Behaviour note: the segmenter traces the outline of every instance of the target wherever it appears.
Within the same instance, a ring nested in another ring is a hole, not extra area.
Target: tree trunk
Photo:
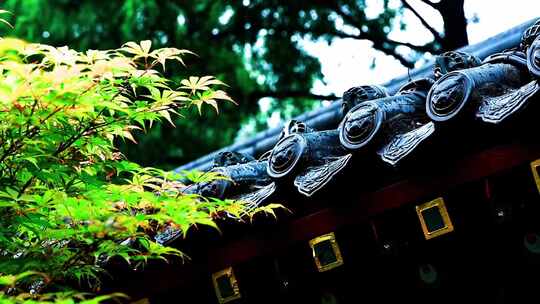
[[[442,16],[444,23],[444,39],[442,45],[443,52],[457,49],[468,44],[467,26],[467,22],[464,11],[464,0],[443,0],[437,4],[437,8]]]

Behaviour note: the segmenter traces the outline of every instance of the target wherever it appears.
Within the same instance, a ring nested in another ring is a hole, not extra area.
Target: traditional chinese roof
[[[540,90],[537,78],[540,73],[540,41],[538,37],[538,22],[529,21],[513,29],[475,45],[437,56],[435,62],[414,71],[405,77],[397,78],[383,86],[369,85],[354,87],[344,92],[342,100],[329,107],[305,114],[285,124],[280,130],[274,129],[258,134],[251,140],[231,146],[178,169],[210,169],[226,176],[230,179],[191,185],[185,192],[220,198],[236,199],[248,202],[252,209],[292,198],[283,194],[291,190],[309,198],[329,185],[350,179],[352,174],[362,179],[356,191],[375,189],[400,176],[409,174],[407,168],[438,161],[442,156],[449,160],[458,156],[462,145],[471,151],[500,142],[507,131],[513,137],[513,121],[523,113]],[[166,242],[172,238],[166,234],[160,241]],[[362,174],[357,174],[353,170],[361,170]]]
[[[209,196],[247,201],[255,208],[274,203],[283,204],[294,213],[278,213],[278,223],[272,217],[257,217],[248,227],[246,219],[233,218],[220,223],[223,234],[201,228],[190,233],[188,238],[173,244],[193,258],[187,265],[171,264],[150,268],[144,273],[137,274],[127,271],[121,281],[136,293],[169,294],[181,286],[186,293],[203,294],[212,272],[223,275],[223,269],[243,271],[240,292],[272,296],[264,292],[281,288],[258,283],[274,275],[280,285],[286,277],[273,267],[274,263],[290,269],[312,269],[312,257],[317,265],[316,249],[306,252],[307,245],[323,239],[332,240],[334,230],[350,270],[358,269],[358,260],[368,260],[360,268],[363,273],[384,275],[361,292],[388,293],[387,283],[396,288],[411,289],[408,278],[389,283],[389,278],[400,271],[371,269],[366,264],[388,265],[387,257],[414,256],[425,270],[433,258],[446,258],[448,274],[456,268],[455,277],[461,281],[469,279],[460,263],[469,258],[465,253],[457,259],[453,254],[466,250],[469,245],[480,246],[484,241],[475,239],[480,232],[514,220],[512,231],[530,252],[537,239],[519,239],[538,225],[540,180],[540,146],[535,124],[539,113],[540,39],[538,35],[540,22],[530,21],[478,44],[438,56],[434,63],[412,72],[410,77],[402,77],[381,86],[359,86],[345,91],[342,101],[323,109],[305,114],[281,127],[258,134],[254,139],[231,146],[179,169],[211,169],[227,176],[231,179],[192,185],[185,191]],[[308,276],[301,272],[296,279],[297,284],[306,284],[295,288],[303,301],[307,290],[312,290]],[[439,209],[441,223],[429,223],[424,219],[433,206]],[[158,241],[169,244],[176,240],[177,231],[171,230],[158,236]],[[455,225],[456,233],[447,235],[448,242],[432,242],[426,245],[426,240],[453,231]],[[509,253],[492,249],[489,253],[506,260]],[[457,249],[453,247],[456,238],[467,239]],[[357,281],[341,278],[338,283]],[[207,300],[211,302],[215,300],[211,294]],[[403,293],[396,292],[397,301]]]

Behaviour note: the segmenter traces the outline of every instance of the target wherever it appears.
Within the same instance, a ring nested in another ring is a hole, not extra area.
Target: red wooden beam
[[[443,167],[431,169],[422,176],[404,180],[370,193],[361,194],[357,197],[350,197],[354,202],[353,206],[345,212],[339,212],[334,209],[327,208],[307,216],[283,224],[278,227],[270,240],[254,233],[240,240],[233,241],[220,248],[210,251],[207,258],[210,269],[219,269],[244,262],[256,257],[278,252],[286,248],[292,243],[299,241],[306,241],[317,236],[337,229],[348,224],[361,222],[390,209],[394,209],[404,205],[412,203],[427,196],[440,194],[455,186],[480,179],[512,168],[540,157],[540,146],[536,144],[513,144],[492,148],[448,164]]]

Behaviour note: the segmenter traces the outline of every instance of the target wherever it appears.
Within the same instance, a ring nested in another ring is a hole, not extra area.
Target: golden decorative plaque
[[[337,241],[333,232],[315,238],[309,241],[309,244],[312,250],[313,258],[319,272],[322,272],[330,270],[342,265],[344,264],[343,259]]]
[[[416,211],[426,240],[434,238],[453,231],[454,229],[443,199],[444,198],[440,197],[429,202],[416,206]]]
[[[540,159],[539,159],[530,163],[531,169],[534,179],[536,185],[539,192],[540,194],[540,176],[539,171],[540,163]]]
[[[216,295],[218,299],[219,303],[227,303],[234,300],[241,298],[241,295],[239,290],[238,283],[235,277],[232,266],[212,274],[212,279]]]

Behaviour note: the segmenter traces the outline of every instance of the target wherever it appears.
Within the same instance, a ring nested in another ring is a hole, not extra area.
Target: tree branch
[[[255,91],[249,95],[249,98],[253,100],[259,99],[264,97],[268,97],[280,99],[285,98],[291,97],[304,98],[309,98],[319,100],[336,100],[340,98],[334,94],[328,95],[321,95],[312,93],[308,91],[276,91],[278,92],[270,91]]]
[[[399,41],[387,38],[382,38],[384,39],[377,39],[383,42],[384,42],[395,45],[399,45],[407,47],[413,50],[415,50],[419,52],[433,52],[436,50],[432,47],[428,45],[430,44],[422,45],[417,45],[406,42]],[[366,39],[368,38],[364,38],[360,35],[355,35],[349,34],[339,31],[334,30],[329,32],[334,36],[341,38],[350,38],[359,40]],[[373,38],[369,39],[373,41]]]
[[[368,32],[361,31],[361,24],[358,24],[354,18],[342,10],[340,6],[336,5],[334,8],[337,13],[342,17],[344,21],[355,27],[362,32],[355,39],[365,39],[369,40],[373,42],[373,47],[378,50],[383,52],[386,54],[394,57],[402,63],[405,67],[412,68],[414,67],[414,63],[405,58],[404,56],[396,52],[395,47],[386,47],[385,44],[392,45],[392,44],[405,45],[412,48],[415,45],[408,43],[404,43],[388,39],[386,36],[380,36],[374,35]]]
[[[402,55],[398,53],[394,47],[388,47],[383,44],[385,43],[378,42],[374,42],[373,46],[374,48],[383,52],[388,55],[392,56],[398,60],[401,64],[410,69],[414,68],[414,63],[409,60]]]
[[[440,6],[440,4],[439,3],[435,3],[428,0],[419,0],[422,2],[428,5],[434,9],[439,10]]]
[[[417,10],[412,7],[406,0],[402,0],[403,5],[408,9],[413,12],[414,15],[419,19],[423,26],[427,28],[432,34],[437,42],[442,43],[443,43],[443,39],[438,31],[437,31],[419,14]],[[434,7],[435,3],[431,3],[431,6]]]
[[[403,42],[390,39],[386,39],[386,42],[397,45],[405,46],[413,50],[415,50],[421,52],[430,52],[432,53],[436,50],[431,46],[428,45],[430,44],[422,45],[417,45],[406,42]]]

